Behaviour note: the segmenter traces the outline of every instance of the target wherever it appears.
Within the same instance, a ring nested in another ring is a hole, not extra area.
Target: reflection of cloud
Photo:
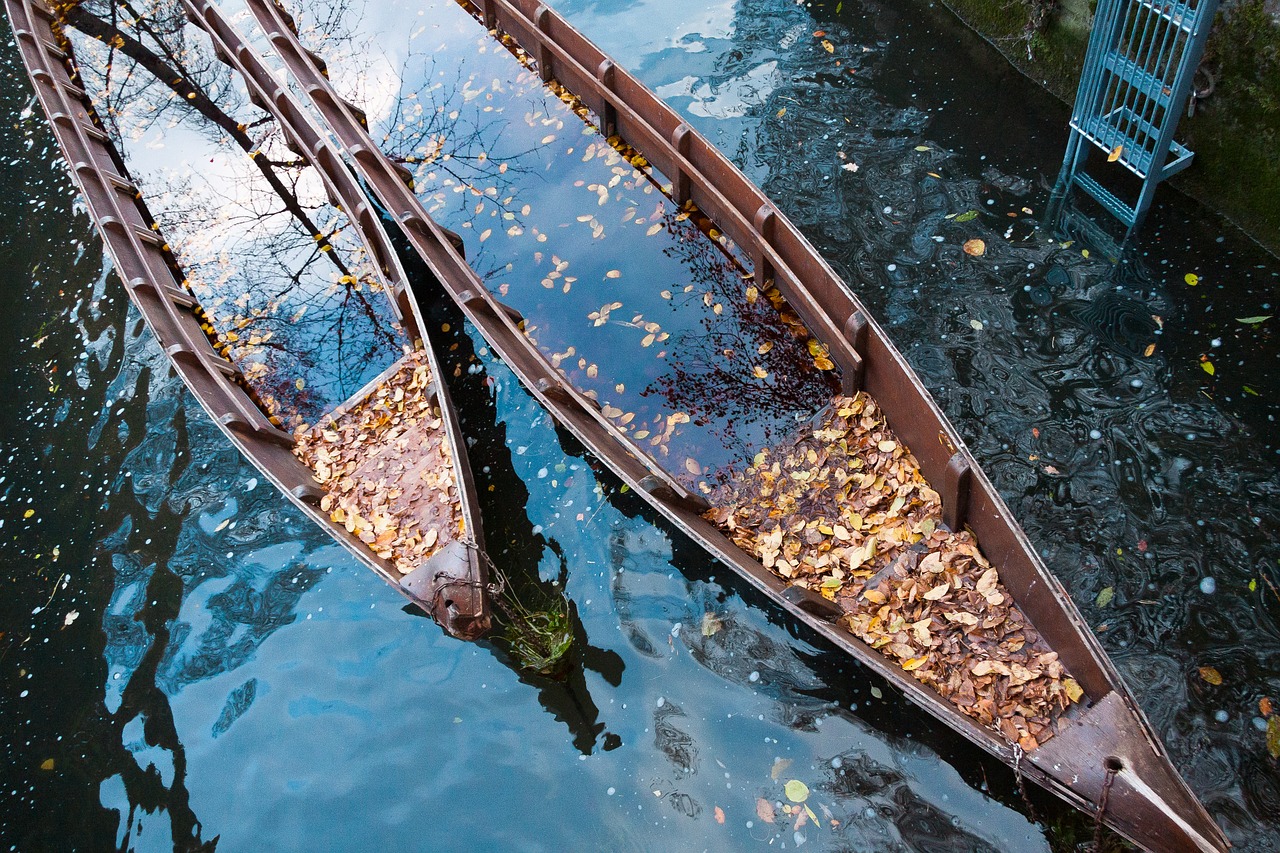
[[[367,62],[355,84],[361,96],[360,106],[366,111],[371,126],[379,126],[391,117],[401,95],[402,81],[396,65],[389,56],[379,52],[374,52],[367,57]]]
[[[771,59],[752,69],[744,76],[733,77],[716,84],[710,84],[692,76],[687,76],[677,81],[657,88],[656,93],[665,100],[683,97],[692,99],[687,112],[699,116],[717,119],[734,118],[744,116],[754,107],[764,104],[769,96],[782,82],[777,72],[777,62]]]

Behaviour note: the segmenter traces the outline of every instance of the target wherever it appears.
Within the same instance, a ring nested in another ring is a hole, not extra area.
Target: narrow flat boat
[[[302,46],[292,16],[274,0],[245,0],[278,56],[340,143],[350,162],[401,225],[407,238],[478,330],[555,418],[683,532],[813,630],[888,680],[921,707],[1011,767],[1150,851],[1222,851],[1231,845],[1172,765],[1162,744],[1068,595],[1047,569],[968,449],[876,321],[788,219],[705,138],[547,6],[535,0],[479,0],[467,8],[513,53],[663,189],[684,218],[703,215],[712,226],[703,232],[744,255],[756,295],[767,293],[810,330],[815,364],[839,378],[839,395],[803,429],[710,485],[691,457],[681,467],[665,455],[676,418],[653,441],[621,408],[602,403],[561,367],[565,353],[548,354],[536,343],[534,326],[487,288],[391,161],[373,141],[360,110],[339,96],[319,55]],[[226,18],[209,0],[185,0],[197,20],[212,33],[231,33]],[[615,301],[592,313],[598,326],[622,305]]]
[[[311,520],[455,637],[474,640],[489,630],[489,573],[474,486],[459,421],[408,281],[374,209],[338,155],[254,57],[237,57],[234,44],[214,41],[211,49],[238,70],[253,102],[280,124],[275,144],[297,155],[292,183],[262,167],[269,188],[263,192],[295,231],[302,225],[300,261],[289,274],[244,283],[243,303],[254,298],[253,288],[278,287],[277,306],[325,259],[322,292],[382,292],[390,304],[363,308],[361,322],[374,324],[388,343],[380,349],[384,369],[332,409],[302,394],[308,375],[322,375],[326,365],[300,359],[271,361],[236,342],[250,335],[248,317],[230,325],[205,307],[193,282],[202,252],[195,246],[167,242],[165,224],[152,215],[80,73],[71,36],[99,39],[156,77],[148,82],[193,115],[220,117],[222,138],[249,138],[244,127],[217,111],[189,74],[165,74],[165,60],[126,33],[112,32],[76,4],[56,11],[40,0],[7,0],[5,4],[25,66],[72,175],[128,293],[180,377],[230,442]],[[321,317],[320,338],[308,338],[303,319],[306,301],[280,327],[251,333],[259,345],[279,331],[311,346],[340,326],[343,318]],[[319,179],[329,203],[302,204],[305,182]],[[222,266],[223,278],[235,279],[223,246],[206,255]],[[294,263],[293,246],[280,243],[261,249]],[[283,154],[265,149],[233,153],[254,162]],[[322,207],[330,218],[322,228],[307,217]],[[245,232],[253,235],[273,230],[266,218]],[[356,366],[366,374],[379,369],[362,358]],[[112,109],[116,129],[124,118]],[[292,392],[297,405],[281,402]],[[130,93],[137,101],[145,86]]]

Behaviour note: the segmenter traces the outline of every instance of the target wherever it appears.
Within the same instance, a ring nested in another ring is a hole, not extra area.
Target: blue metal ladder
[[[1150,207],[1157,184],[1189,166],[1193,153],[1172,139],[1179,119],[1186,107],[1194,74],[1201,59],[1219,0],[1099,0],[1072,116],[1066,156],[1053,195],[1058,207],[1077,186],[1126,226],[1126,239],[1138,228]],[[1091,144],[1108,153],[1108,161],[1126,168],[1142,181],[1136,202],[1129,204],[1083,169]]]

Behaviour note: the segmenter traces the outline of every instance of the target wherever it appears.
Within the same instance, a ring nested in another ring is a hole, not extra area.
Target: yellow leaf
[[[832,361],[825,357],[819,356],[813,360],[815,365],[819,370],[833,370],[835,366]]]
[[[906,671],[912,671],[921,667],[927,660],[927,655],[909,659],[902,664],[902,668]]]
[[[786,782],[784,787],[784,791],[788,799],[795,803],[803,803],[809,796],[809,788],[805,783],[799,780],[792,779]]]
[[[776,117],[780,118],[786,115],[786,108],[784,107],[777,111]]]
[[[1215,374],[1215,367],[1211,361],[1206,360],[1201,362],[1201,366],[1204,371],[1211,376]]]
[[[1144,357],[1151,357],[1154,353],[1156,349],[1156,345],[1153,343],[1147,346],[1144,351]]]
[[[51,771],[55,769],[55,761],[52,757],[42,762],[39,768],[44,771]]]
[[[1117,144],[1110,152],[1107,159],[1108,162],[1114,162],[1120,159],[1124,150],[1123,145]]]
[[[834,53],[834,45],[828,40],[824,39],[821,43],[825,51],[829,53],[829,54]]]
[[[875,604],[884,604],[887,600],[885,595],[877,590],[873,589],[869,589],[864,592],[862,597]]]
[[[35,509],[29,509],[24,512],[23,518],[28,519],[32,517],[35,513]]]
[[[1069,698],[1072,702],[1078,702],[1083,695],[1083,691],[1079,684],[1072,678],[1063,678],[1062,685]]]
[[[611,269],[606,274],[606,278],[611,279],[616,279],[621,277],[621,272],[616,269]]]
[[[975,238],[966,241],[962,248],[965,253],[976,257],[985,254],[985,241]]]
[[[304,390],[306,384],[304,378],[298,378],[295,382],[295,386],[299,391]]]
[[[939,600],[945,596],[951,587],[950,583],[943,583],[931,589],[922,596],[927,600],[934,601]]]
[[[894,451],[897,447],[896,441],[888,440],[881,440],[876,447],[882,452],[889,453]]]
[[[1209,666],[1203,666],[1198,669],[1200,675],[1203,680],[1212,685],[1218,686],[1223,684],[1223,678],[1216,668]]]
[[[758,365],[753,367],[753,374],[756,378],[763,379],[769,375],[767,370]]]
[[[757,348],[757,353],[762,355],[769,353],[773,348],[775,344],[771,341],[766,341]]]
[[[1197,286],[1200,280],[1198,275],[1194,273],[1187,273],[1184,277],[1184,281],[1190,286]]]

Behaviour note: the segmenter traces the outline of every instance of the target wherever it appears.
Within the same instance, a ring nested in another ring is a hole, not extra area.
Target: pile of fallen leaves
[[[419,351],[405,358],[397,372],[377,385],[362,401],[312,429],[298,428],[295,454],[315,472],[315,479],[327,490],[319,505],[333,520],[366,544],[378,557],[390,560],[402,575],[411,572],[446,543],[463,534],[451,452],[438,404],[430,393],[432,379],[424,352]]]
[[[842,625],[975,719],[1030,751],[1053,735],[1053,719],[1083,693],[1015,604],[969,532],[953,532],[941,525],[941,498],[921,476],[917,461],[889,429],[874,400],[861,394],[836,398],[817,429],[808,429],[783,447],[763,452],[710,496],[714,507],[707,514],[743,548],[792,584],[814,590],[843,606]]]

